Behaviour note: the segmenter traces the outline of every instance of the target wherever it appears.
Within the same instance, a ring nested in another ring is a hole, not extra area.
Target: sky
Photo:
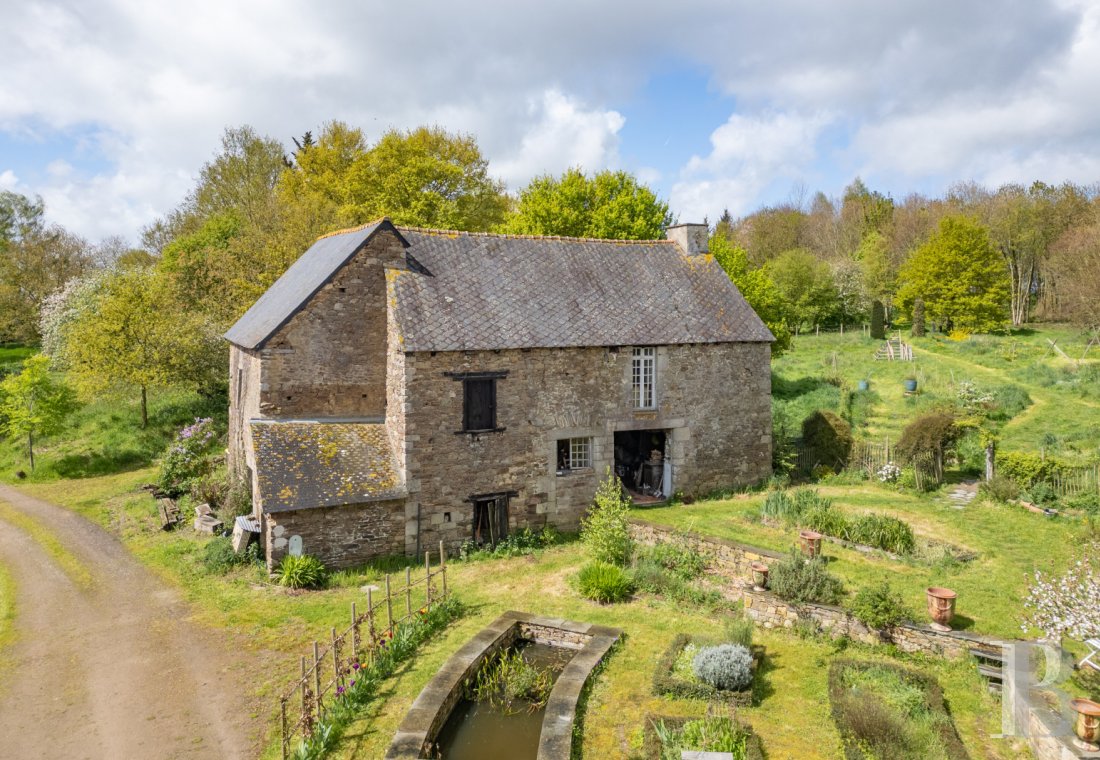
[[[475,135],[495,174],[514,192],[535,176],[579,166],[591,172],[607,168],[631,171],[657,191],[681,222],[715,220],[724,208],[738,217],[770,204],[808,202],[817,190],[836,197],[854,177],[899,199],[913,192],[938,195],[954,182],[1099,182],[1100,173],[1100,0],[859,0],[682,0],[678,2],[563,0],[538,3],[492,0],[445,3],[428,0],[192,0],[188,4],[122,0],[0,0],[0,188],[44,198],[48,219],[94,241],[118,234],[136,243],[142,227],[174,208],[192,187],[203,163],[214,157],[224,128],[246,124],[284,143],[335,118],[360,127],[373,139],[387,129],[432,124]]]

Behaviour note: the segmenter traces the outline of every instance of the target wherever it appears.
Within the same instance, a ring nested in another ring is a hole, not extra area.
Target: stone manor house
[[[249,479],[270,567],[288,552],[315,555],[331,568],[351,566],[380,555],[419,553],[443,540],[452,549],[469,540],[490,543],[524,527],[576,530],[605,472],[615,471],[638,501],[659,501],[674,493],[700,494],[761,480],[771,472],[770,333],[707,251],[706,225],[672,226],[665,241],[619,241],[468,233],[396,227],[386,219],[317,240],[225,335],[231,345],[229,462],[235,472]]]

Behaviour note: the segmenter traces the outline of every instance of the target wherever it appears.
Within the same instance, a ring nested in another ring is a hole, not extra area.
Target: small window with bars
[[[592,438],[578,438],[562,439],[557,442],[557,474],[565,474],[571,471],[592,467]]]
[[[656,409],[655,378],[656,352],[654,347],[637,347],[633,349],[632,362],[632,374],[633,404],[635,409]]]

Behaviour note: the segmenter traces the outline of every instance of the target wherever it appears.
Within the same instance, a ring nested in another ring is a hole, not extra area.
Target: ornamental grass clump
[[[723,691],[743,691],[751,685],[753,676],[753,656],[748,648],[738,644],[720,644],[722,645],[701,648],[695,655],[692,664],[693,673],[700,681]]]
[[[888,515],[878,514],[865,514],[848,521],[843,533],[829,535],[839,535],[849,541],[902,555],[908,555],[914,552],[916,544],[915,537],[910,526],[902,520]]]
[[[594,561],[583,566],[577,576],[577,588],[580,594],[586,598],[601,603],[612,603],[625,600],[633,593],[634,584],[628,572],[619,566],[604,562]]]
[[[278,571],[278,581],[281,586],[296,589],[314,589],[323,587],[327,579],[327,572],[322,562],[317,558],[306,555],[297,556],[287,555],[281,562]]]

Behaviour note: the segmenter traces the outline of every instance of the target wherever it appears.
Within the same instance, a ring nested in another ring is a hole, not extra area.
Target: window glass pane
[[[633,348],[632,367],[632,382],[634,407],[640,409],[650,409],[655,407],[655,349],[651,347]]]
[[[570,439],[570,467],[573,469],[585,468],[591,466],[591,439],[587,438]]]

